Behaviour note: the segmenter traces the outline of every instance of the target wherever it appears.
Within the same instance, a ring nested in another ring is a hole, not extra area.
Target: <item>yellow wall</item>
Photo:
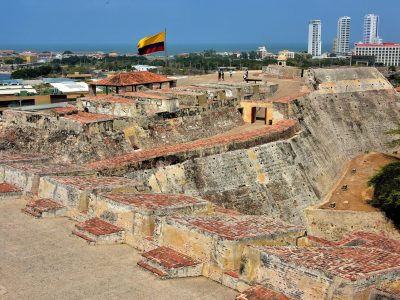
[[[0,102],[3,101],[15,101],[32,100],[32,98],[35,102],[35,105],[48,104],[52,103],[51,102],[51,100],[50,95],[36,95],[32,96],[0,96]],[[5,107],[0,107],[0,111],[3,111],[11,108]]]
[[[245,123],[251,123],[252,121],[252,109],[253,107],[262,108],[266,108],[267,120],[267,124],[269,124],[271,120],[272,122],[273,120],[273,108],[272,103],[255,101],[254,102],[248,101],[241,101],[241,106],[243,109],[243,119]]]

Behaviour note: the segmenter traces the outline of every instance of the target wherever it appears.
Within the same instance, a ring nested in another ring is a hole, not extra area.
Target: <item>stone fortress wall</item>
[[[204,276],[242,292],[238,299],[243,299],[252,294],[275,296],[285,299],[365,299],[375,294],[381,283],[393,285],[400,281],[400,244],[390,232],[381,234],[364,225],[352,228],[359,231],[337,235],[323,228],[319,215],[312,219],[304,212],[323,199],[340,175],[346,162],[358,154],[371,151],[388,152],[386,131],[394,126],[400,117],[400,97],[374,68],[308,70],[305,80],[310,92],[273,100],[260,97],[273,86],[242,84],[211,84],[164,92],[167,97],[153,103],[154,95],[164,95],[161,90],[152,93],[145,102],[150,109],[137,109],[138,95],[103,97],[82,100],[78,106],[43,112],[6,112],[0,145],[0,199],[22,195],[29,201],[23,212],[38,218],[66,216],[78,222],[72,233],[92,244],[127,244],[144,252],[138,265],[164,279],[181,277]],[[279,115],[265,111],[272,122],[270,126],[268,117],[262,122],[238,118],[246,103],[256,106],[259,101],[268,109],[276,109]],[[178,105],[164,105],[173,95],[178,95]],[[30,154],[6,153],[11,149],[25,149]],[[39,147],[48,157],[34,153]],[[63,160],[71,160],[79,164],[59,163]],[[87,103],[96,108],[96,112],[89,110]],[[174,128],[167,132],[168,124]]]

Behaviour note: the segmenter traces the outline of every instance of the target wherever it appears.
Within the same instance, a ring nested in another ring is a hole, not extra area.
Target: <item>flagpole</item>
[[[165,57],[165,66],[168,67],[168,61],[167,46],[167,30],[165,27],[165,43],[164,41],[165,45],[164,53]]]

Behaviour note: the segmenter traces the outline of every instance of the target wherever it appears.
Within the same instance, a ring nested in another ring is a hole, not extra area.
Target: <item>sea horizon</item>
[[[198,53],[212,49],[218,52],[254,51],[261,46],[265,46],[269,52],[276,53],[285,49],[296,52],[307,51],[307,43],[200,43],[196,44],[192,43],[184,44],[167,44],[166,46],[168,55],[175,55],[183,53]],[[61,52],[69,50],[75,52],[91,52],[100,51],[105,53],[116,52],[121,54],[136,53],[137,49],[135,44],[121,43],[110,43],[104,44],[86,43],[52,44],[48,43],[44,44],[0,44],[0,49],[20,51],[30,50],[35,51],[44,51]],[[323,48],[324,52],[330,51],[333,45],[326,44]]]

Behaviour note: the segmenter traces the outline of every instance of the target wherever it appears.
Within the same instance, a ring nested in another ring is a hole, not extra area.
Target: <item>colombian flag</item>
[[[138,55],[142,55],[165,50],[165,33],[164,31],[149,37],[145,37],[139,41],[138,46]]]

